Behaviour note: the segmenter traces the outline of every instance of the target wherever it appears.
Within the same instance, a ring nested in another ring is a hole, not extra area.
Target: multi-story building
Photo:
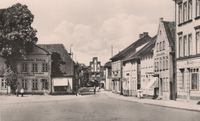
[[[160,18],[159,26],[157,36],[154,52],[154,64],[155,68],[154,69],[155,73],[154,77],[155,75],[159,80],[159,98],[164,99],[175,99],[176,95],[176,91],[175,74],[176,70],[175,72],[175,22],[172,22],[164,21],[163,18]]]
[[[105,79],[105,90],[111,91],[113,86],[112,85],[112,73],[111,62],[110,61],[108,62],[104,65]]]
[[[74,90],[76,87],[76,81],[78,80],[74,80],[74,62],[71,57],[67,50],[65,48],[63,44],[39,44],[38,46],[45,49],[46,50],[51,53],[51,54],[53,58],[54,54],[57,54],[60,56],[56,58],[60,58],[60,60],[58,60],[60,63],[57,68],[59,69],[58,72],[54,72],[53,69],[51,74],[52,80],[52,92],[53,94],[66,93],[72,93],[76,90]],[[56,70],[53,64],[54,64],[54,60],[50,60],[52,61],[52,67]]]
[[[137,94],[137,90],[141,88],[141,65],[140,60],[137,55],[138,55],[138,51],[139,53],[142,48],[144,48],[151,40],[152,42],[152,38],[147,35],[149,34],[142,34],[144,35],[140,35],[140,38],[132,44],[132,46],[133,50],[129,50],[130,54],[123,59],[123,66],[122,68],[123,72],[122,76],[123,76],[122,80],[123,84],[123,94],[129,96],[133,96]]]
[[[153,56],[155,44],[157,37],[158,36],[156,36],[152,38],[152,41],[151,41],[140,50],[137,54],[137,56],[140,60],[140,63],[141,67],[140,65],[141,69],[140,67],[141,73],[141,90],[143,91],[142,93],[147,96],[155,96],[157,95],[155,91],[156,88],[158,88],[158,83],[157,78],[153,76],[154,74],[154,56]]]
[[[200,80],[199,76],[200,70],[200,22],[200,0],[173,0],[175,1],[176,29],[176,44],[177,52],[176,50],[177,64],[177,98],[180,99],[189,99],[187,100],[194,99],[200,99]]]
[[[51,84],[52,86],[51,79],[51,54],[46,50],[36,45],[34,45],[34,46],[31,53],[26,54],[23,56],[15,59],[16,70],[17,78],[17,88],[22,89],[20,88],[24,88],[25,92],[26,93],[30,93],[35,94],[35,93],[39,94],[39,93],[43,94],[45,89],[46,94],[47,93],[51,93],[52,91],[52,89]]]

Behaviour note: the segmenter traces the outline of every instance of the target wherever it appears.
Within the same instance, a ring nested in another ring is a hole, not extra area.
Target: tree
[[[0,50],[1,54],[6,60],[6,64],[8,69],[9,67],[15,74],[15,71],[13,61],[15,58],[23,56],[26,53],[28,53],[32,51],[33,45],[34,43],[35,45],[38,40],[37,36],[36,38],[36,33],[37,31],[31,27],[34,17],[33,15],[26,5],[23,5],[19,3],[16,4],[4,10],[3,14],[2,15],[2,19],[0,23],[2,23],[2,25],[0,27]],[[12,84],[9,86],[13,87],[17,83],[8,83],[6,84]]]
[[[51,71],[52,73],[52,77],[58,77],[63,75],[63,74],[60,68],[61,65],[65,63],[63,62],[61,57],[59,53],[55,52],[53,52],[51,56],[52,62],[51,66],[52,65]]]

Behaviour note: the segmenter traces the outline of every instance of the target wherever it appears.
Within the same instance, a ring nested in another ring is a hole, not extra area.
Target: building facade
[[[141,90],[143,91],[143,95],[146,96],[155,96],[157,95],[155,91],[156,88],[158,88],[158,83],[157,78],[153,76],[154,74],[154,53],[153,55],[154,51],[155,44],[157,37],[158,36],[156,36],[152,38],[152,42],[151,40],[144,48],[143,47],[139,53],[138,51],[138,56],[140,60],[141,68]]]
[[[176,44],[177,52],[176,50],[177,64],[177,98],[180,99],[184,99],[191,100],[200,99],[200,80],[199,76],[200,72],[200,24],[200,0],[174,0],[176,8],[175,7],[176,19]]]
[[[113,84],[112,81],[112,73],[111,62],[107,62],[104,66],[105,80],[105,90],[111,91],[113,87],[112,84]]]
[[[129,48],[127,56],[123,59],[122,74],[122,82],[123,94],[129,96],[133,96],[137,94],[137,90],[141,88],[141,67],[139,58],[137,57],[137,53],[150,41],[151,41],[152,38],[148,36],[148,33],[144,32],[146,33],[141,34],[138,40],[137,40],[130,46],[132,46],[130,50]]]
[[[104,86],[103,82],[102,84],[103,76],[103,66],[102,68],[101,63],[98,59],[98,57],[93,57],[92,60],[89,65],[89,80],[92,82],[98,82],[100,84],[101,82],[101,86]]]
[[[63,44],[39,44],[38,46],[45,49],[46,50],[51,53],[52,56],[51,61],[52,61],[52,65],[53,69],[51,73],[52,81],[52,94],[70,94],[76,91],[76,81],[78,81],[79,80],[75,80],[74,75],[74,62],[71,57],[67,50],[65,48]],[[53,58],[61,58],[60,59],[60,60],[55,59],[60,62],[59,65],[56,65],[59,67],[55,67],[55,64],[53,61],[55,61]],[[55,72],[56,68],[58,69],[57,72]]]
[[[164,21],[163,18],[160,18],[160,21],[157,36],[154,52],[154,63],[155,69],[154,67],[155,75],[159,80],[159,98],[168,100],[171,99],[175,99],[176,95],[176,91],[175,74],[175,22],[172,22]]]
[[[52,89],[51,84],[52,86],[51,77],[51,55],[49,52],[44,49],[39,47],[40,46],[35,45],[33,48],[32,52],[16,59],[15,61],[16,65],[17,79],[17,88],[19,89],[23,88],[25,91],[25,93],[36,94],[43,94],[45,90],[46,93],[51,93],[52,91]]]

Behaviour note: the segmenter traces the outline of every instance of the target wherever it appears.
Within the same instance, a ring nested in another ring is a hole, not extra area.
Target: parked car
[[[78,92],[80,95],[87,95],[94,94],[94,87],[83,87],[79,89]]]

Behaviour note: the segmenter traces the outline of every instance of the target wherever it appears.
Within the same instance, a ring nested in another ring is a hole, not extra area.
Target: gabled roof
[[[155,36],[150,40],[152,41],[150,41],[142,48],[138,51],[134,53],[130,56],[127,58],[123,60],[125,62],[136,59],[140,59],[141,57],[146,55],[153,54],[153,49],[154,49],[157,36]]]
[[[174,50],[175,42],[175,30],[176,32],[175,27],[175,22],[163,21],[164,26],[168,40],[169,40],[169,44]]]
[[[59,53],[62,60],[63,61],[66,63],[61,65],[61,71],[65,74],[62,76],[71,76],[73,75],[74,67],[74,62],[70,56],[70,55],[66,49],[65,48],[63,44],[38,44],[39,47],[43,48],[51,53],[55,53],[53,52]]]
[[[129,46],[114,56],[109,60],[115,61],[118,60],[122,60],[126,57],[131,55],[129,54],[135,52],[136,48],[142,45],[152,39],[151,38],[149,35],[145,35],[144,37],[140,38],[134,42]]]

